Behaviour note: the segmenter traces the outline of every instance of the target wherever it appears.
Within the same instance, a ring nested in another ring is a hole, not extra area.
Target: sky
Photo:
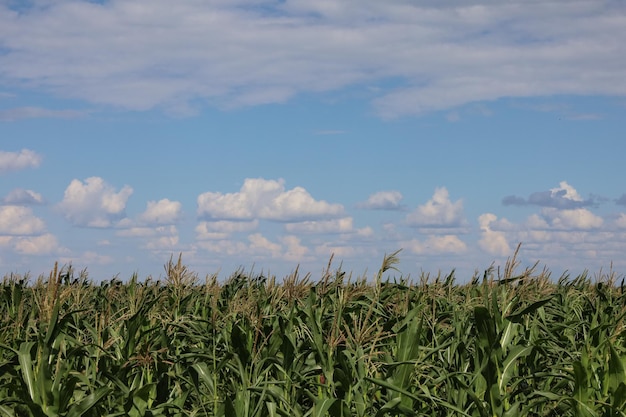
[[[535,264],[552,270],[553,275],[626,271],[626,3],[615,0],[494,1],[254,0],[0,0],[0,274],[47,274],[56,263],[87,271],[91,280],[163,277],[165,262],[178,257],[201,278],[215,273],[224,278],[239,269],[282,278],[296,270],[318,280],[329,263],[358,277],[374,277],[385,255],[400,249],[397,277],[454,272],[461,283],[492,266],[501,268],[520,242],[520,269]]]

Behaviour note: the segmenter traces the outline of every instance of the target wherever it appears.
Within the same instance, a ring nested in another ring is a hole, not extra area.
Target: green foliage
[[[275,279],[238,271],[221,284],[213,275],[204,284],[178,260],[165,264],[165,282],[114,279],[97,284],[89,281],[84,270],[77,277],[71,268],[54,268],[48,279],[7,275],[0,286],[0,416],[134,416],[280,416],[297,417],[320,416],[622,416],[626,414],[626,296],[613,275],[600,275],[594,282],[585,275],[552,281],[546,271],[534,275],[533,268],[514,276],[515,258],[506,265],[503,276],[491,268],[465,285],[455,284],[454,273],[444,277],[422,276],[418,283],[383,276],[396,268],[398,251],[386,256],[372,283],[363,278],[353,281],[344,271],[328,269],[317,283],[295,273],[278,284]]]

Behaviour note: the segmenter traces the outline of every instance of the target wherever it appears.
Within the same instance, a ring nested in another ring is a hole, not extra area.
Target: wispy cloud
[[[298,94],[340,90],[350,87],[368,86],[375,108],[382,117],[396,117],[446,109],[470,103],[509,97],[533,97],[560,94],[589,95],[626,95],[623,71],[626,63],[626,13],[619,2],[599,2],[591,0],[534,3],[532,8],[520,0],[499,3],[486,0],[469,4],[458,2],[360,2],[357,7],[350,1],[305,2],[294,0],[279,3],[262,0],[251,7],[249,2],[169,2],[141,0],[130,2],[93,2],[85,0],[52,2],[21,8],[18,14],[5,4],[0,5],[0,25],[3,31],[0,84],[22,85],[66,97],[135,110],[156,108],[185,109],[198,98],[223,107],[283,102]],[[4,119],[31,117],[76,117],[77,113],[49,113],[45,108],[5,112]],[[399,80],[390,86],[387,79]]]
[[[36,168],[41,164],[42,156],[32,150],[26,149],[22,149],[20,152],[14,152],[0,151],[0,174],[13,171],[29,168]]]
[[[86,116],[88,113],[84,111],[74,110],[55,110],[37,107],[20,107],[10,109],[0,110],[0,121],[14,121],[27,119],[44,118],[76,119]]]

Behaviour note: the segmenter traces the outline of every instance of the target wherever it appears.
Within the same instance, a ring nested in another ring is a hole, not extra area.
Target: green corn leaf
[[[23,342],[20,346],[18,353],[18,360],[20,365],[23,381],[26,383],[30,399],[37,404],[41,404],[41,396],[37,389],[37,382],[35,377],[31,355],[31,350],[36,344],[36,342]]]
[[[14,417],[15,415],[14,411],[2,405],[0,405],[0,416],[9,417]]]
[[[71,408],[66,417],[80,417],[87,412],[101,401],[109,394],[114,390],[109,387],[100,387],[100,388],[80,401],[80,402],[73,406]]]
[[[503,364],[501,373],[498,384],[498,387],[501,394],[504,394],[506,390],[506,386],[514,375],[515,370],[515,366],[520,358],[527,356],[530,354],[533,348],[532,346],[513,346]]]
[[[199,362],[192,365],[192,367],[197,373],[201,381],[204,382],[211,392],[214,392],[215,389],[212,374],[209,370],[207,364],[203,362]]]
[[[626,383],[622,382],[618,386],[616,390],[614,391],[612,404],[613,408],[619,410],[623,412],[625,411],[626,401]]]
[[[316,401],[311,411],[310,417],[325,417],[328,411],[338,399],[323,398]]]
[[[483,350],[490,351],[495,347],[496,335],[496,331],[494,319],[491,316],[488,309],[478,305],[474,310],[474,314],[477,333],[478,341]]]
[[[618,385],[626,383],[626,369],[622,359],[618,353],[615,349],[612,343],[609,342],[610,355],[609,362],[609,387],[610,391],[614,393],[618,389]]]
[[[552,300],[552,298],[547,298],[540,300],[533,303],[521,310],[514,312],[506,317],[509,321],[516,323],[521,323],[524,316],[528,314],[532,313]]]

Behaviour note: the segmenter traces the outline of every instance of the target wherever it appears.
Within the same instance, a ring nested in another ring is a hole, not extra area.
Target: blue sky
[[[400,270],[406,275],[455,271],[462,282],[493,264],[502,266],[520,241],[523,267],[539,262],[555,273],[607,270],[611,265],[619,273],[626,273],[626,175],[623,168],[626,151],[626,7],[619,1],[492,2],[372,1],[167,1],[0,0],[0,274],[29,272],[33,277],[50,270],[55,261],[88,271],[92,279],[163,276],[163,263],[177,254],[201,277],[217,272],[224,277],[240,267],[283,277],[297,267],[318,278],[330,258],[357,276],[374,274],[385,254],[402,248]]]

